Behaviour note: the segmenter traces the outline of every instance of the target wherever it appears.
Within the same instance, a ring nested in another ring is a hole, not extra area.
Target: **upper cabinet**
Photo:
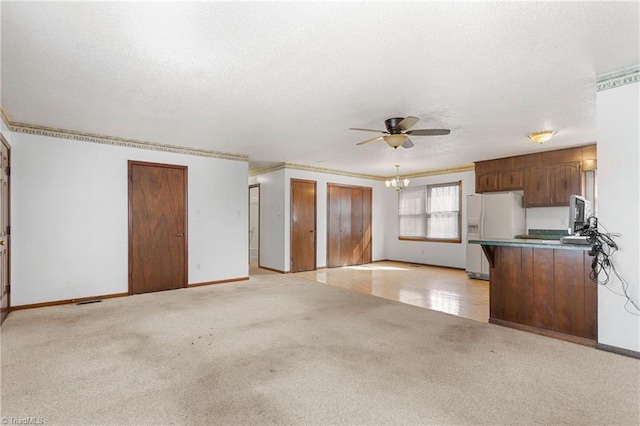
[[[548,166],[540,166],[530,167],[525,169],[524,183],[524,203],[525,207],[564,206],[569,205],[569,199],[571,194],[581,194],[580,165],[579,161]]]
[[[476,193],[506,191],[519,190],[523,189],[523,168],[518,166],[514,160],[516,157],[486,161],[475,163],[476,183]]]
[[[479,193],[486,192],[499,191],[498,178],[498,171],[489,171],[491,172],[480,173],[476,173],[476,192]]]
[[[523,189],[523,169],[518,169],[514,170],[503,170],[498,173],[499,177],[499,187],[501,191],[507,191],[518,190]]]
[[[565,149],[485,161],[475,162],[476,178],[476,193],[522,190],[524,195],[524,206],[529,207],[566,206],[569,202],[570,194],[582,194],[581,171],[595,170],[597,162],[596,157],[596,144],[582,147]]]

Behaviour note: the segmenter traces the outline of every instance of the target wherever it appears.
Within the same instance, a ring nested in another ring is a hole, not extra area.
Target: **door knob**
[[[6,245],[6,241],[5,240],[1,240],[3,241],[0,241],[0,245]]]
[[[177,234],[178,237],[183,237],[183,233],[179,232]]]

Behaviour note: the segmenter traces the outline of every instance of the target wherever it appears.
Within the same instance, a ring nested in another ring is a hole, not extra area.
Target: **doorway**
[[[10,223],[10,211],[9,207],[10,199],[10,145],[0,133],[1,144],[0,142],[0,236],[0,292],[1,296],[0,313],[0,325],[9,312],[10,306]]]
[[[187,167],[174,165],[128,161],[129,185],[129,295],[187,287]]]
[[[259,266],[260,262],[260,188],[260,184],[249,185],[249,245],[248,243],[249,251],[249,266]]]
[[[290,272],[297,272],[316,270],[316,181],[303,180],[297,179],[291,179],[290,222]]]

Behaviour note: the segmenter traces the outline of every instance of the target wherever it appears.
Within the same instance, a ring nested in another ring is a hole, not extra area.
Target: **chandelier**
[[[405,178],[406,179],[401,179],[399,175],[399,165],[395,165],[396,169],[396,176],[390,180],[386,180],[385,183],[386,187],[393,187],[396,191],[400,191],[409,185],[409,179]]]

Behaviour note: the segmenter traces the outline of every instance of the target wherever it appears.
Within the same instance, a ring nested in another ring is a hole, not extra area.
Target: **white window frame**
[[[398,195],[398,239],[405,240],[456,243],[461,243],[462,239],[462,181],[443,183],[404,188]],[[457,199],[453,201],[457,206],[457,210],[447,210],[429,211],[431,205],[433,190],[445,187],[457,187]],[[450,222],[454,220],[456,235],[437,236],[435,229],[442,225],[441,221]],[[429,223],[434,220],[438,221],[435,223]]]

